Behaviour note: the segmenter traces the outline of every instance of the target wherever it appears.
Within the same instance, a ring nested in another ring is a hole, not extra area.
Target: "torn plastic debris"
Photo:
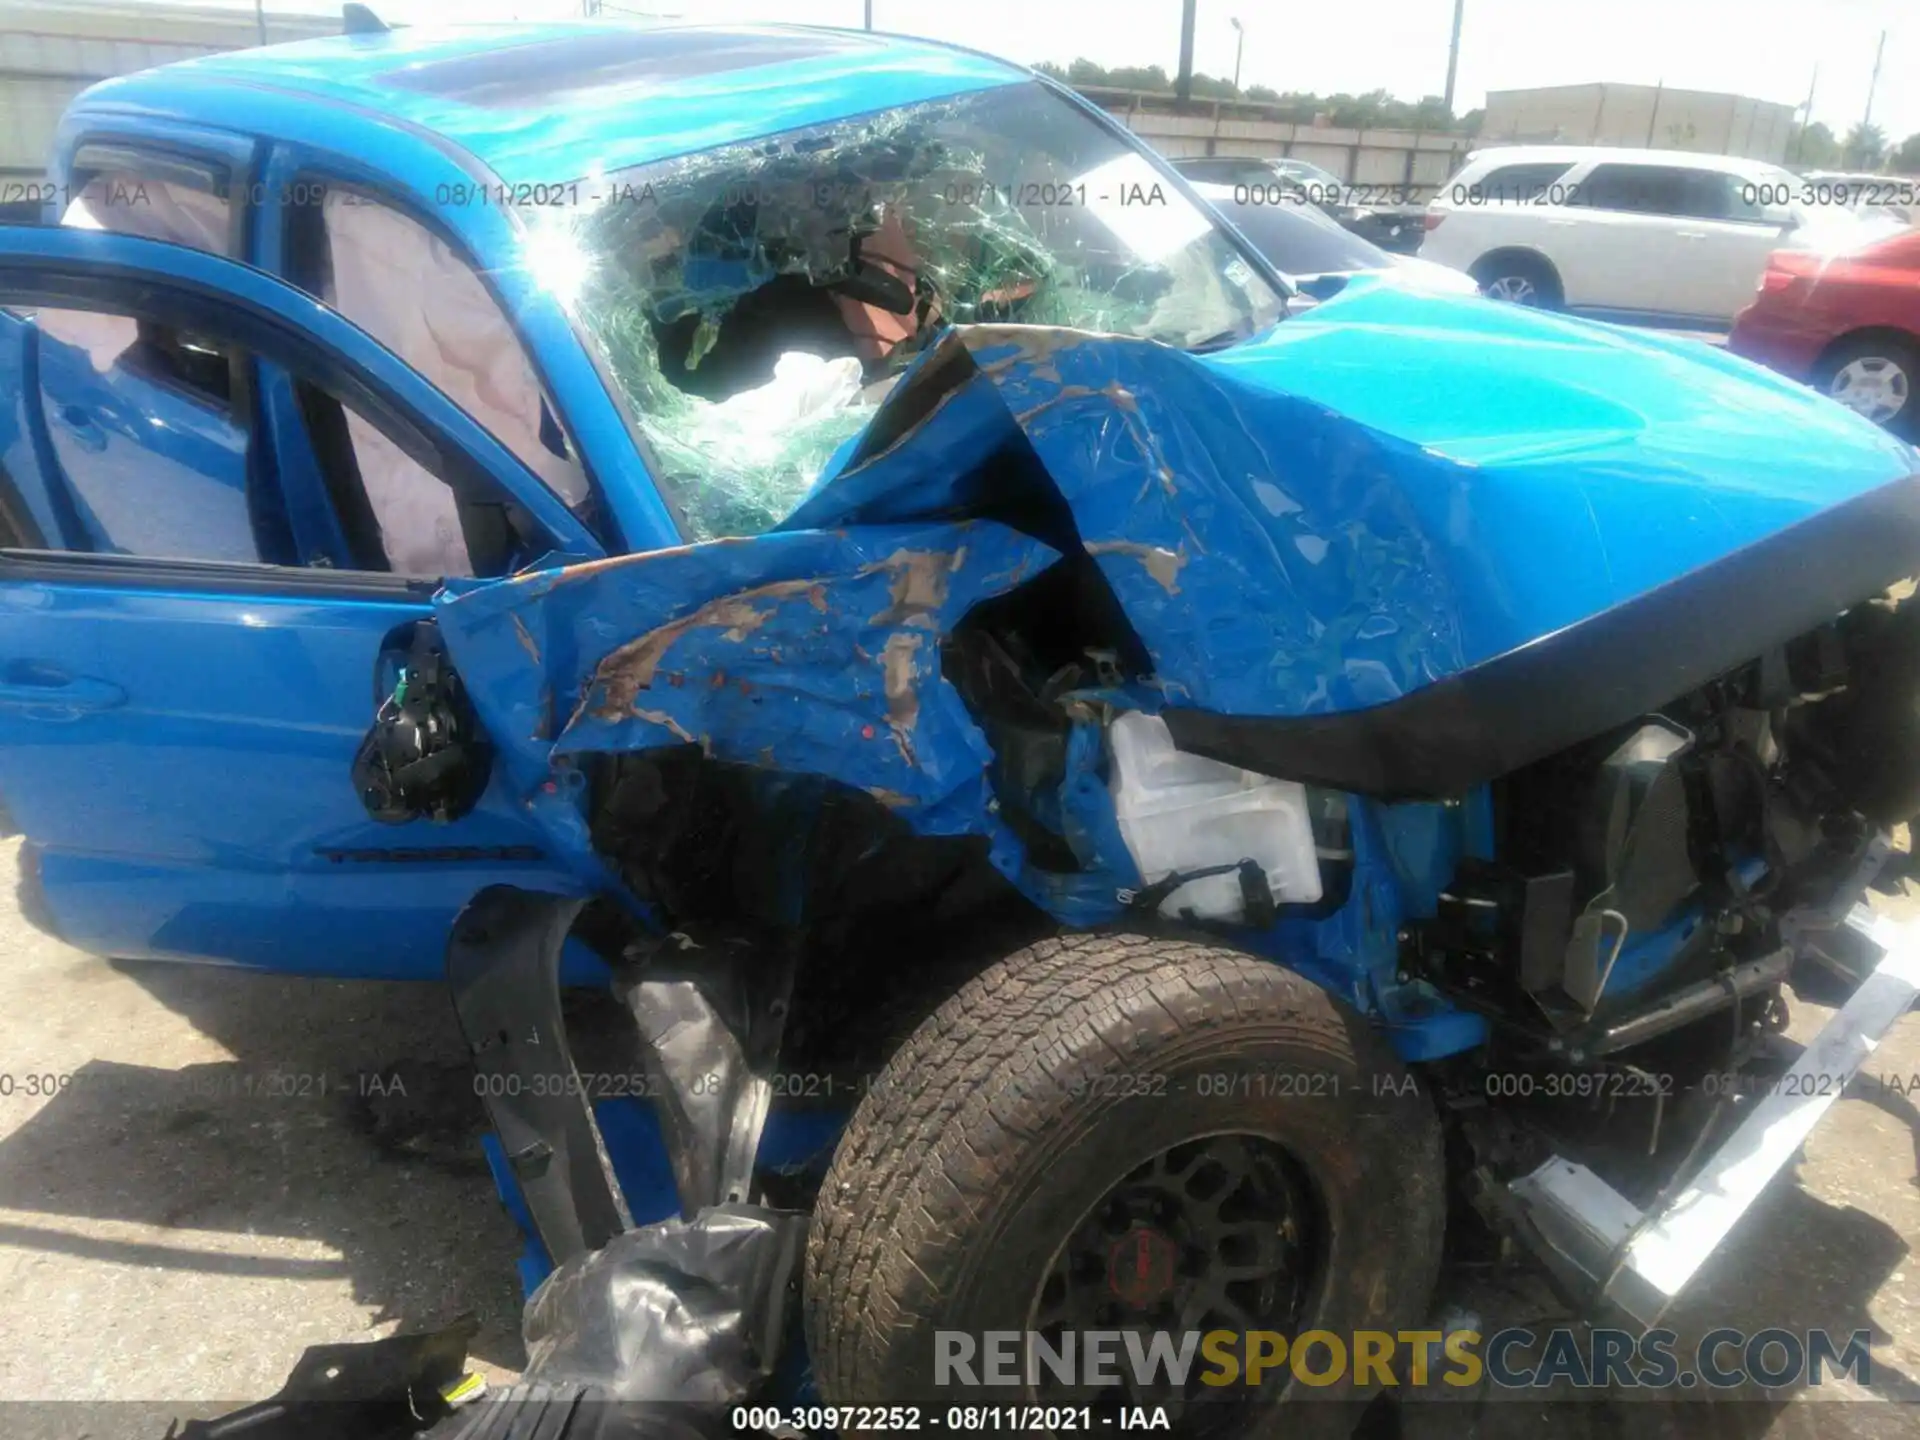
[[[877,407],[860,400],[860,363],[848,356],[830,360],[799,352],[786,352],[776,363],[772,381],[711,404],[690,396],[669,431],[665,426],[651,436],[657,457],[671,469],[684,469],[696,456],[707,478],[694,492],[680,488],[682,515],[698,539],[763,530],[807,494],[836,450],[869,423]]]
[[[376,1341],[309,1346],[274,1396],[213,1419],[170,1423],[164,1440],[407,1440],[448,1415],[458,1397],[472,1388],[464,1374],[467,1348],[479,1325],[467,1316],[437,1331],[392,1336]]]
[[[433,1440],[539,1440],[563,1434],[567,1440],[708,1440],[733,1433],[731,1407],[758,1397],[778,1365],[789,1323],[807,1226],[805,1216],[737,1204],[704,1211],[691,1222],[674,1219],[626,1232],[595,1253],[577,1258],[553,1273],[528,1302],[522,1324],[530,1361],[520,1383],[490,1393],[432,1432]]]
[[[527,1303],[523,1328],[529,1359],[526,1377],[547,1384],[579,1383],[619,1401],[686,1401],[725,1405],[743,1399],[772,1373],[779,1358],[806,1233],[806,1216],[747,1205],[722,1205],[702,1211],[690,1222],[675,1218],[627,1231],[597,1251],[564,1264],[544,1282]]]
[[[759,1394],[780,1363],[807,1229],[804,1215],[731,1204],[625,1232],[597,1251],[576,1257],[555,1271],[527,1303],[522,1320],[529,1361],[519,1383],[487,1390],[466,1370],[466,1350],[478,1326],[466,1318],[442,1330],[369,1342],[309,1347],[275,1396],[213,1420],[170,1425],[166,1440],[407,1440],[422,1434],[441,1440],[701,1440],[731,1434],[730,1408]]]
[[[793,426],[805,424],[853,402],[861,387],[861,371],[858,361],[849,356],[831,360],[803,352],[784,352],[775,363],[773,380],[762,386],[739,393],[713,406],[707,415],[716,430],[751,430],[747,442],[769,448]],[[716,444],[739,437],[716,437]]]

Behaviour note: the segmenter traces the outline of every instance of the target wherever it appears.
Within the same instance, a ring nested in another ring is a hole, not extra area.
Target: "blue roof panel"
[[[82,103],[135,104],[191,116],[193,90],[212,82],[264,86],[358,106],[430,130],[464,147],[510,183],[561,182],[882,109],[1021,81],[1030,73],[1013,64],[934,43],[886,35],[801,27],[660,27],[578,22],[570,24],[413,28],[206,56],[107,82],[90,90]]]

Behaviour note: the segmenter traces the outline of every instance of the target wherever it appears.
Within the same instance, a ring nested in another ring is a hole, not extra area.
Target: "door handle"
[[[1674,232],[1678,238],[1690,240],[1702,240],[1708,238],[1707,232],[1691,231],[1683,231]]]
[[[125,703],[127,696],[123,688],[111,682],[93,677],[72,675],[49,661],[16,661],[7,665],[0,675],[0,707],[42,712],[48,718],[69,718],[80,713],[110,709]]]
[[[75,404],[66,404],[58,407],[57,416],[62,425],[84,449],[97,452],[104,450],[107,444],[107,436],[93,415],[83,407]]]

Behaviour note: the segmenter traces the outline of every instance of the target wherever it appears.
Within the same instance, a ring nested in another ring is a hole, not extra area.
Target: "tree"
[[[1242,99],[1270,106],[1277,119],[1297,124],[1312,124],[1322,115],[1335,127],[1413,129],[1445,133],[1463,128],[1440,96],[1427,95],[1414,102],[1398,99],[1383,89],[1357,96],[1345,94],[1323,96],[1310,92],[1278,93],[1268,86],[1252,85],[1236,96],[1231,81],[1195,72],[1190,90],[1195,100]],[[1081,88],[1109,87],[1155,93],[1172,92],[1174,83],[1161,66],[1107,68],[1080,56],[1064,67],[1056,62],[1041,62],[1033,68],[1066,83]],[[1474,112],[1468,134],[1477,128],[1479,112]]]
[[[1237,98],[1236,92],[1230,80],[1216,78],[1196,71],[1192,77],[1191,94],[1197,98],[1215,98],[1230,99]]]
[[[1846,164],[1851,168],[1869,170],[1878,168],[1886,153],[1887,141],[1884,131],[1877,125],[1862,123],[1854,126],[1848,133],[1845,145]]]
[[[1920,131],[1907,137],[1893,153],[1890,159],[1890,168],[1899,173],[1911,175],[1920,175]]]
[[[1839,146],[1830,128],[1822,122],[1816,122],[1807,126],[1797,138],[1792,153],[1792,162],[1806,169],[1832,168],[1839,160]]]

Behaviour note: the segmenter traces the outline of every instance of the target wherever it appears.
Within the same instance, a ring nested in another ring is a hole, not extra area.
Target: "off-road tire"
[[[1212,944],[1129,934],[1082,934],[1041,941],[991,966],[941,1006],[890,1060],[847,1126],[819,1195],[806,1258],[804,1311],[808,1345],[823,1398],[834,1405],[975,1403],[1014,1399],[1014,1391],[937,1391],[934,1382],[935,1330],[1025,1329],[1037,1280],[1074,1225],[1109,1187],[1164,1148],[1208,1134],[1251,1133],[1279,1142],[1306,1172],[1319,1204],[1325,1250],[1301,1328],[1398,1330],[1425,1319],[1441,1252],[1445,1210],[1441,1131],[1430,1099],[1365,1021],[1304,978],[1275,964]],[[1275,1077],[1325,1075],[1316,1095]],[[1319,1399],[1355,1398],[1345,1383],[1316,1391]],[[1166,1077],[1140,1093],[1137,1077]]]

